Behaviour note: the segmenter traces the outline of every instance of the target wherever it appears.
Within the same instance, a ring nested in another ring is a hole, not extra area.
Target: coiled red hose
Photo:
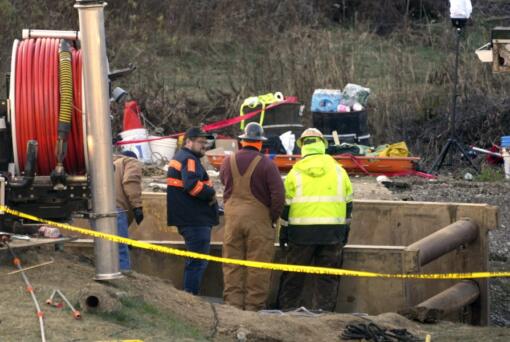
[[[37,175],[49,175],[56,165],[55,149],[57,138],[58,116],[60,107],[58,55],[60,39],[51,38],[36,38],[21,41],[16,52],[15,99],[15,111],[17,156],[20,170],[24,169],[26,154],[26,145],[28,140],[37,140],[39,144],[37,163]],[[65,169],[68,174],[85,174],[85,165],[82,112],[82,66],[81,51],[72,48],[73,90],[73,103],[72,126],[68,141],[68,149],[64,164]]]

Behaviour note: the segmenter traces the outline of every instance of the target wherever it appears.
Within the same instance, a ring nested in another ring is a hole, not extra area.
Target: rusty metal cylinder
[[[423,266],[464,244],[474,241],[478,235],[478,227],[475,222],[469,219],[461,219],[422,239],[408,246],[405,250],[419,250],[419,262],[421,266]]]
[[[411,314],[407,314],[408,317],[424,322],[435,322],[443,319],[445,315],[456,311],[472,303],[477,300],[480,294],[479,288],[476,282],[469,280],[464,280],[443,291],[419,304],[410,310]]]

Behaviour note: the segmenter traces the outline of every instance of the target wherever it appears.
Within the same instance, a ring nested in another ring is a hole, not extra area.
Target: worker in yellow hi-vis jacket
[[[336,268],[341,267],[343,248],[347,242],[352,210],[352,188],[350,180],[345,170],[330,156],[325,153],[327,143],[320,131],[314,128],[309,128],[303,132],[297,143],[301,150],[303,159],[296,163],[285,180],[286,204],[282,216],[282,226],[279,239],[280,245],[284,250],[287,264],[309,265]],[[334,311],[338,292],[339,278],[335,276],[325,275],[316,275],[314,279],[314,285],[312,293],[303,294],[312,297],[312,309],[320,309],[326,311]],[[281,279],[278,301],[280,309],[293,309],[301,306],[302,293],[305,277],[303,273],[284,272]]]

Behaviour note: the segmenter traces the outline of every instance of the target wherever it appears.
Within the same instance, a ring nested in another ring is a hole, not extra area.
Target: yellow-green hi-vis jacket
[[[324,154],[324,145],[320,142],[308,145],[304,145],[302,153],[306,157],[296,163],[286,178],[285,182],[286,200],[286,205],[290,206],[287,225],[293,227],[306,226],[329,225],[336,226],[349,224],[347,213],[347,204],[352,202],[353,193],[351,183],[347,173],[330,155]]]

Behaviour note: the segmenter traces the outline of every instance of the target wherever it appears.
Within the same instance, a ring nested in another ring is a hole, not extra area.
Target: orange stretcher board
[[[370,173],[375,174],[398,173],[415,170],[417,162],[421,159],[418,157],[377,157],[355,156],[347,154],[342,154],[333,156],[349,174],[363,174]],[[296,162],[301,159],[301,155],[267,155],[276,165],[281,172],[288,172]],[[219,169],[226,155],[222,153],[220,154],[207,154],[208,161],[214,168]]]

